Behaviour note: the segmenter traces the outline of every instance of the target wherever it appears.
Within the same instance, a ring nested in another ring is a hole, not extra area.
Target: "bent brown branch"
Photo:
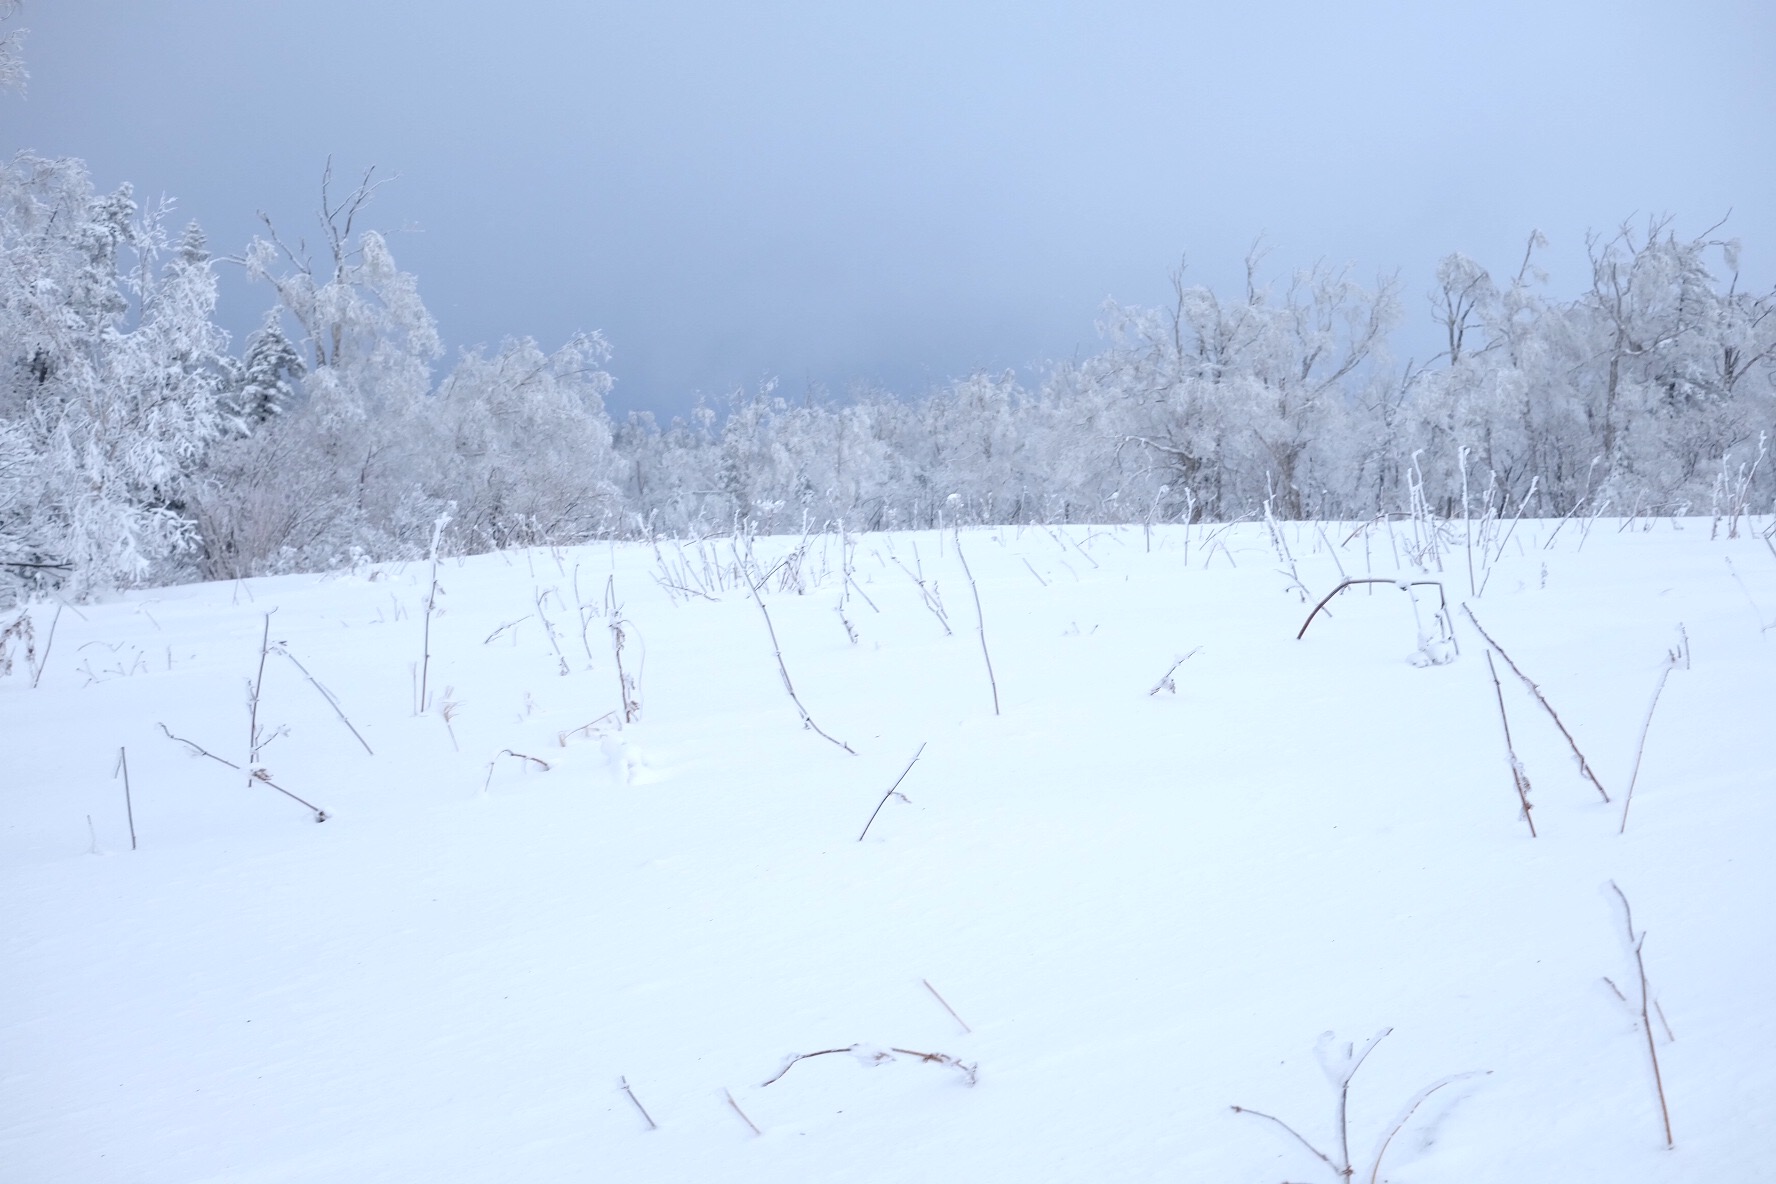
[[[1411,587],[1429,585],[1439,588],[1440,608],[1447,614],[1447,602],[1441,582],[1432,580],[1405,581],[1393,579],[1370,577],[1356,577],[1345,579],[1332,589],[1311,611],[1297,634],[1297,640],[1302,639],[1313,620],[1337,595],[1349,587],[1357,585],[1388,585],[1397,587],[1404,591]]]

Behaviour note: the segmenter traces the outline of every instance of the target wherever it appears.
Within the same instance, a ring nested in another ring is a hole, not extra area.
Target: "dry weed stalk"
[[[544,606],[548,591],[533,588],[533,599],[536,609],[536,614],[543,625],[547,636],[558,660],[558,673],[562,676],[567,676],[570,672],[570,667],[561,648],[557,631],[547,614]]]
[[[548,762],[530,755],[509,749],[503,749],[490,761],[484,781],[482,793],[486,793],[490,787],[492,775],[501,757],[511,757],[520,761],[523,768],[527,769],[533,764],[545,772],[550,772],[552,767]]]
[[[622,617],[622,607],[616,600],[613,575],[607,577],[605,596],[605,612],[612,643],[614,662],[619,681],[620,700],[624,723],[635,723],[640,719],[641,710],[638,676],[631,676],[624,667],[623,654],[628,638],[625,627],[633,624]]]
[[[262,639],[256,678],[249,688],[249,751],[248,760],[249,782],[262,771],[259,767],[259,757],[263,747],[277,735],[263,736],[258,723],[258,712],[269,640],[269,626],[271,613],[267,612],[264,616]]]
[[[1470,606],[1464,605],[1463,609],[1468,618],[1490,647],[1499,654],[1553,721],[1567,742],[1579,766],[1581,774],[1594,785],[1604,802],[1608,803],[1612,800],[1594,773],[1571,733],[1535,682],[1528,677],[1501,646],[1484,628],[1473,613]]]
[[[762,1131],[740,1107],[730,1090],[724,1089],[724,1094],[729,1105],[748,1127],[752,1130],[755,1136],[762,1136]]]
[[[337,717],[351,732],[368,754],[374,756],[374,752],[346,715],[333,693],[316,679],[306,668],[288,649],[286,643],[281,642],[273,649],[291,661],[334,711]]]
[[[909,569],[898,556],[891,553],[891,559],[917,586],[926,607],[939,621],[947,637],[953,634],[941,597],[940,590],[934,580],[928,585],[922,574],[922,566],[915,541],[913,545],[916,569]]]
[[[920,758],[927,744],[923,742],[900,775],[879,802],[859,836],[858,842],[862,842],[880,811],[890,798],[896,795],[900,785]],[[907,800],[904,795],[900,795],[903,801]]]
[[[648,1124],[648,1130],[659,1129],[657,1124],[636,1096],[625,1077],[619,1077],[621,1090],[626,1094]]]
[[[1200,647],[1196,647],[1186,654],[1176,659],[1172,665],[1157,683],[1148,692],[1149,697],[1155,696],[1162,690],[1172,694],[1176,694],[1175,672],[1181,667],[1183,663],[1200,651]]]
[[[1322,1069],[1337,1092],[1335,1119],[1338,1141],[1338,1157],[1321,1150],[1294,1128],[1276,1116],[1237,1105],[1231,1107],[1234,1113],[1262,1118],[1278,1126],[1324,1164],[1339,1180],[1350,1181],[1357,1171],[1350,1152],[1348,1105],[1351,1083],[1369,1054],[1393,1030],[1389,1028],[1378,1032],[1359,1048],[1352,1043],[1345,1043],[1342,1054],[1332,1055],[1333,1033],[1322,1033],[1315,1050]],[[1407,1105],[1382,1139],[1374,1157],[1368,1177],[1370,1184],[1377,1184],[1383,1159],[1391,1143],[1426,1099],[1450,1084],[1474,1076],[1474,1071],[1446,1077],[1420,1090]]]
[[[11,673],[14,660],[12,654],[14,646],[20,647],[31,674],[31,687],[36,689],[53,642],[62,607],[59,603],[48,633],[42,660],[38,660],[35,645],[35,632],[29,608],[21,608],[16,618],[0,631],[0,677]]]
[[[1271,542],[1280,562],[1286,563],[1289,569],[1287,574],[1291,582],[1290,586],[1296,591],[1304,604],[1308,599],[1308,593],[1298,574],[1295,561],[1289,548],[1282,528],[1272,513],[1272,498],[1274,494],[1273,489],[1263,504],[1263,519]],[[1267,488],[1270,480],[1267,475]]]
[[[972,1029],[927,979],[921,979],[922,983],[931,994],[962,1028],[965,1033],[972,1033]]]
[[[34,665],[31,684],[33,690],[37,687],[51,651],[63,605],[58,603],[57,610],[53,617],[46,639],[42,659]]]
[[[1297,635],[1297,640],[1301,640],[1311,623],[1337,595],[1350,587],[1360,585],[1391,585],[1407,593],[1412,606],[1417,630],[1418,654],[1426,665],[1445,665],[1459,656],[1459,647],[1448,610],[1443,584],[1436,580],[1404,580],[1373,577],[1347,577],[1318,602],[1308,615]],[[1411,590],[1419,586],[1435,586],[1439,593],[1439,605],[1434,615],[1439,635],[1434,645],[1424,628],[1416,597]]]
[[[439,706],[439,713],[443,722],[452,741],[453,751],[460,753],[460,746],[454,732],[453,721],[462,703],[453,699],[454,686],[446,686],[444,696]]]
[[[330,817],[327,812],[272,781],[267,771],[261,767],[249,771],[248,785],[261,783],[294,800],[314,813],[316,823],[323,822]],[[241,766],[209,751],[194,742],[171,733],[164,723],[158,723],[159,727],[170,740],[186,746],[192,756],[203,756],[240,772]]]
[[[1622,813],[1618,834],[1625,834],[1626,825],[1653,715],[1670,673],[1682,662],[1688,668],[1688,644],[1687,633],[1680,624],[1679,628],[1683,638],[1682,642],[1668,651],[1652,696],[1649,705],[1638,740],[1629,783],[1625,793]]]
[[[948,1054],[937,1052],[925,1052],[895,1047],[883,1049],[860,1043],[790,1056],[777,1074],[761,1084],[762,1089],[780,1080],[796,1064],[808,1059],[837,1054],[850,1054],[866,1065],[875,1066],[895,1060],[896,1054],[913,1058],[923,1063],[939,1064],[957,1070],[971,1087],[978,1083],[978,1064],[966,1063]]]
[[[501,624],[484,639],[483,644],[485,646],[507,631],[529,619],[529,615]],[[517,635],[514,634],[514,642]]]
[[[598,726],[608,720],[612,720],[617,712],[609,711],[585,725],[558,733],[558,746],[565,748],[570,737],[581,735],[589,739],[601,734]]]
[[[775,632],[773,624],[759,591],[759,585],[754,583],[751,577],[743,574],[743,578],[765,622],[782,682],[803,723],[804,729],[811,730],[824,739],[847,752],[856,755],[855,751],[847,743],[828,734],[817,725],[803,704],[794,688],[782,655],[780,643]],[[735,558],[737,566],[742,562],[736,547]]]
[[[1502,693],[1502,688],[1490,650],[1485,650],[1485,655],[1490,675],[1495,689],[1513,782],[1521,804],[1522,814],[1532,838],[1537,837],[1529,800],[1530,783],[1521,761],[1515,750],[1510,730]]]
[[[1645,931],[1635,932],[1630,904],[1624,893],[1612,879],[1608,884],[1622,904],[1626,933],[1635,961],[1640,993],[1638,1011],[1641,1027],[1644,1032],[1662,1118],[1664,1134],[1668,1148],[1674,1147],[1670,1116],[1649,1013],[1649,1005],[1656,1007],[1656,1002],[1650,1001],[1650,993],[1643,958]],[[1623,994],[1611,984],[1619,997]]]
[[[978,587],[967,562],[960,541],[960,532],[957,528],[954,540],[958,556],[970,585],[977,614],[977,630],[991,687],[995,716],[1001,715],[999,695],[984,629],[984,616],[978,591]]]
[[[446,512],[435,521],[430,551],[431,571],[430,585],[426,601],[422,637],[422,659],[415,715],[422,714],[429,709],[429,696],[430,626],[439,590],[437,574],[438,554],[442,531],[451,517]]]
[[[126,804],[126,814],[128,821],[132,851],[137,850],[137,837],[133,819],[133,806],[127,762],[126,748],[120,747],[118,764],[114,772],[114,778],[121,774],[123,782]]]

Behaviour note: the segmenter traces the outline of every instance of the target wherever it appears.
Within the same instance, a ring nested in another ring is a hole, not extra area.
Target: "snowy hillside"
[[[15,629],[0,717],[0,1179],[23,1182],[708,1181],[1332,1181],[1461,1182],[1754,1180],[1776,1171],[1776,859],[1776,552],[1755,529],[1712,539],[1708,520],[1572,521],[1468,533],[1457,521],[1429,551],[1414,524],[992,529],[937,533],[595,546],[446,560],[429,564],[169,588],[32,613],[33,655]],[[1525,825],[1479,622],[1486,630],[1538,835]],[[1347,576],[1442,582],[1451,640],[1431,584],[1351,586],[1296,639],[1312,606]],[[1339,1058],[1390,1028],[1351,1081],[1346,1129],[1337,1123]],[[1558,712],[1594,781],[1505,654]],[[1647,1015],[1623,897],[1643,942]]]

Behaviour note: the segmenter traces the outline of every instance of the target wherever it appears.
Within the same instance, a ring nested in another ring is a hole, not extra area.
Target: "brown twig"
[[[891,1046],[890,1052],[915,1058],[924,1063],[939,1064],[954,1068],[964,1076],[970,1086],[978,1084],[978,1064],[969,1064],[961,1061],[957,1058],[940,1052],[924,1052]]]
[[[1356,585],[1390,585],[1405,590],[1411,587],[1428,585],[1438,587],[1440,596],[1440,606],[1446,611],[1446,600],[1441,582],[1432,580],[1402,581],[1403,580],[1372,577],[1345,578],[1327,594],[1310,612],[1297,634],[1297,640],[1302,639],[1311,622],[1329,603],[1334,597],[1349,587]]]
[[[320,823],[326,821],[330,816],[327,812],[272,781],[263,769],[255,769],[252,773],[252,779],[273,789],[305,807],[315,814],[315,822]]]
[[[891,797],[895,795],[900,785],[920,758],[927,744],[922,742],[919,748],[900,775],[879,802],[859,836],[858,841],[862,842],[881,809]]]
[[[922,979],[922,983],[933,996],[956,1021],[963,1029],[965,1033],[972,1033],[971,1027],[967,1024],[928,980]]]
[[[1521,762],[1514,748],[1502,693],[1502,688],[1490,650],[1485,650],[1485,655],[1497,699],[1513,782],[1520,800],[1523,816],[1533,839],[1537,836],[1528,795],[1530,786]]]
[[[1274,1123],[1296,1139],[1304,1147],[1323,1162],[1337,1174],[1346,1178],[1350,1175],[1349,1171],[1340,1167],[1326,1154],[1310,1143],[1303,1136],[1287,1123],[1273,1115],[1234,1104],[1231,1108],[1235,1114],[1247,1114],[1264,1119]]]
[[[624,1076],[619,1078],[622,1091],[626,1094],[647,1123],[651,1131],[659,1128],[648,1112],[639,1101]]]
[[[1593,772],[1571,733],[1535,682],[1528,677],[1501,646],[1483,627],[1472,612],[1471,607],[1464,604],[1463,610],[1484,639],[1505,661],[1551,718],[1567,742],[1579,766],[1581,774],[1595,786],[1605,804],[1612,800]]]
[[[753,1132],[757,1136],[762,1136],[762,1131],[746,1114],[740,1107],[729,1090],[724,1089],[724,1094],[729,1105]]]
[[[1649,1053],[1668,1148],[1675,1147],[1666,1095],[1663,1086],[1649,1010],[1649,990],[1643,959],[1644,931],[1637,934],[1634,929],[1631,907],[1624,893],[1612,879],[1609,885],[1622,903],[1627,936],[1635,958],[1640,991],[1639,1014]]]

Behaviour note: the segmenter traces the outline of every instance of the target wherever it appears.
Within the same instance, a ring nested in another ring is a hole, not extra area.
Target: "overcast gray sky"
[[[1233,290],[1246,249],[1262,234],[1273,270],[1324,260],[1402,274],[1414,327],[1436,258],[1459,248],[1501,273],[1513,270],[1531,228],[1549,235],[1554,288],[1567,295],[1582,282],[1583,235],[1637,213],[1668,212],[1696,233],[1731,209],[1750,278],[1776,275],[1776,6],[1765,0],[1489,0],[1485,3],[1283,0],[1262,4],[791,0],[533,0],[499,5],[438,0],[25,0],[29,95],[0,100],[0,147],[85,157],[101,187],[132,180],[143,197],[171,194],[223,252],[240,248],[262,209],[293,230],[313,215],[322,165],[397,175],[371,210],[455,348],[526,333],[551,347],[579,328],[604,330],[615,348],[613,407],[683,411],[693,400],[778,375],[785,394],[862,379],[910,392],[976,368],[1025,368],[1092,349],[1101,302],[1160,303],[1180,255],[1197,281]],[[231,324],[250,327],[269,295],[231,285]],[[1421,327],[1400,337],[1401,351],[1432,348]]]

